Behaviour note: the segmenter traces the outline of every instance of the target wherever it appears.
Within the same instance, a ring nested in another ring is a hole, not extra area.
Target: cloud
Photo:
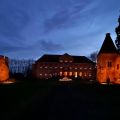
[[[44,22],[44,26],[45,32],[48,32],[54,29],[64,27],[67,22],[70,18],[70,15],[68,10],[61,10],[63,11],[56,12],[52,17],[45,20]]]
[[[30,19],[28,14],[24,11],[22,9],[14,8],[8,8],[7,10],[3,11],[0,12],[0,34],[7,37],[13,37],[20,36],[20,33],[23,28],[24,30],[24,27],[28,24]]]
[[[45,33],[49,32],[53,32],[51,31],[55,30],[71,28],[78,25],[79,22],[79,25],[81,21],[81,23],[85,22],[85,20],[88,22],[87,20],[90,18],[87,18],[91,15],[89,15],[91,10],[92,12],[95,9],[97,2],[91,1],[93,2],[90,2],[87,0],[84,2],[73,2],[73,5],[68,6],[70,7],[61,6],[61,9],[57,10],[55,13],[50,16],[50,14],[48,18],[44,19],[43,26],[44,31]]]
[[[8,43],[4,42],[0,42],[1,46],[0,47],[0,52],[1,54],[15,52],[22,51],[26,49],[24,46],[20,46]]]
[[[40,49],[44,50],[42,51],[51,52],[59,51],[63,49],[64,49],[62,45],[57,43],[55,43],[51,41],[42,40],[38,43],[40,44]]]

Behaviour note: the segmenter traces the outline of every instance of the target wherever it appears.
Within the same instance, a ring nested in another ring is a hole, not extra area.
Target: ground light
[[[61,79],[58,80],[61,81],[71,81],[73,80],[67,77],[65,77]]]
[[[9,79],[5,81],[1,81],[0,84],[12,84],[16,82],[15,79]]]

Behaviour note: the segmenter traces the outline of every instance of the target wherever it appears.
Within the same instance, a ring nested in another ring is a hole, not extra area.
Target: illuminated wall
[[[0,56],[0,81],[4,81],[8,79],[9,77],[9,73],[8,62],[8,58],[3,56]]]
[[[110,82],[114,82],[115,80],[115,61],[117,57],[117,54],[100,54],[97,59],[97,79],[100,83],[105,82],[108,80],[106,79],[110,79]]]
[[[53,61],[56,60],[56,56],[53,55],[49,55],[50,59],[46,55],[45,58],[47,57],[47,61],[46,59],[42,60],[41,62],[42,57],[40,58],[40,62],[39,60],[34,64],[32,68],[32,72],[34,77],[39,79],[50,78],[54,76],[69,77],[80,77],[84,79],[88,79],[95,80],[96,78],[96,71],[95,64],[93,62],[84,57],[79,56],[79,60],[78,60],[78,56],[77,59],[78,61],[76,61],[75,62],[75,57],[73,56],[67,55],[69,54],[63,54],[65,55],[60,55],[57,59],[57,61]],[[50,57],[53,56],[53,58]],[[80,60],[83,59],[83,61]],[[87,59],[87,61],[85,60]]]
[[[97,79],[100,83],[105,82],[107,82],[108,77],[110,80],[110,82],[120,84],[120,55],[118,54],[114,54],[110,53],[112,54],[108,53],[110,54],[102,54],[98,56],[97,61]]]

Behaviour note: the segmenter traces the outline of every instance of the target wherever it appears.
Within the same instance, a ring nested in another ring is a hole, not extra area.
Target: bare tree
[[[93,61],[95,62],[97,58],[98,51],[94,51],[94,52],[90,54],[89,58]]]

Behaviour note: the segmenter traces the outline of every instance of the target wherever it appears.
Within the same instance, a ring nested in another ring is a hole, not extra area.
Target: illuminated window
[[[82,76],[82,72],[80,72],[79,74],[80,78]]]
[[[60,67],[61,70],[63,67]]]
[[[90,73],[89,76],[92,76]]]
[[[66,59],[65,62],[68,62]]]
[[[77,77],[77,72],[75,72],[75,77]]]
[[[60,60],[60,62],[63,62],[63,60]]]
[[[67,72],[64,72],[64,76],[67,76]]]
[[[79,68],[82,69],[82,67]]]
[[[42,67],[43,66],[39,67],[42,68]]]
[[[45,68],[48,68],[46,65]]]
[[[77,69],[76,67],[75,69]]]
[[[42,76],[42,74],[39,75]]]
[[[60,76],[62,76],[62,72],[60,72]]]
[[[72,76],[72,72],[69,72],[69,76]]]
[[[57,67],[54,68],[57,69]]]

